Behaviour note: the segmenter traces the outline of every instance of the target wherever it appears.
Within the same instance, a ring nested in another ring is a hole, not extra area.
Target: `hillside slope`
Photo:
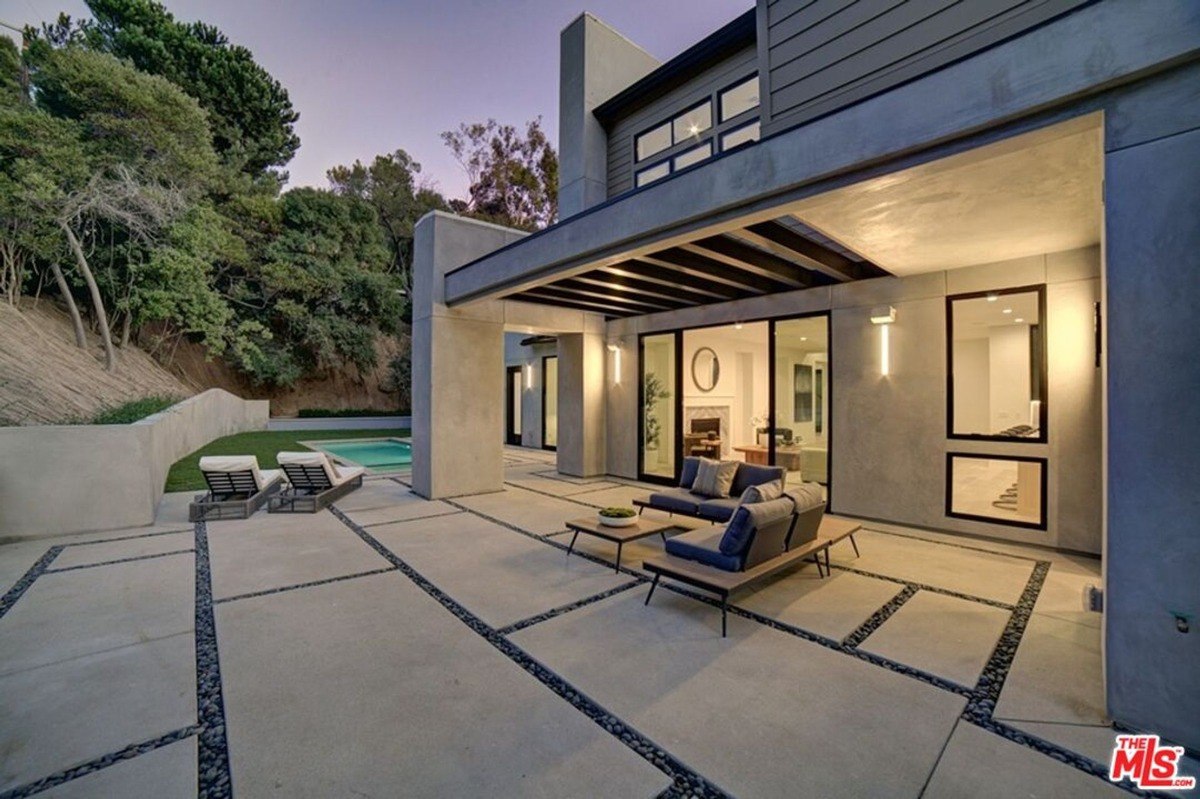
[[[168,395],[182,398],[194,394],[198,389],[161,367],[145,352],[132,346],[119,351],[119,365],[115,372],[105,371],[103,364],[103,350],[97,337],[89,335],[89,349],[76,349],[70,319],[50,301],[43,299],[35,303],[26,297],[19,310],[0,302],[0,425],[27,425],[60,423],[89,418],[100,409],[143,397]]]

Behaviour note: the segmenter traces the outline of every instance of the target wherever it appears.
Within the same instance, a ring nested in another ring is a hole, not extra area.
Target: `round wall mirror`
[[[702,392],[712,391],[716,386],[719,379],[720,370],[719,361],[714,350],[708,347],[701,347],[695,352],[691,362],[691,373],[694,384]]]

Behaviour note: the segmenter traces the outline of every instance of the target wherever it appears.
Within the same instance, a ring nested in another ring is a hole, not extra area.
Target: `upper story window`
[[[720,121],[724,122],[729,120],[759,106],[759,95],[758,76],[754,75],[742,82],[722,92],[719,99],[720,107]]]
[[[750,112],[758,108],[758,76],[754,74],[711,94],[707,99],[637,135],[635,139],[635,161],[639,163],[655,159],[654,163],[635,172],[635,186],[640,187],[708,158],[717,153],[759,139],[759,125],[757,119],[748,122]],[[719,120],[714,125],[714,108]]]

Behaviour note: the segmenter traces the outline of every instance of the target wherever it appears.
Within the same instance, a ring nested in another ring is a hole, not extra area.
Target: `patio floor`
[[[614,547],[584,535],[568,558],[564,521],[646,492],[628,480],[563,478],[547,453],[506,449],[507,486],[501,493],[430,503],[411,494],[401,478],[374,477],[332,509],[313,516],[259,514],[245,521],[186,524],[187,495],[167,495],[154,528],[0,545],[0,797],[46,797],[619,796],[700,796],[1093,797],[1125,793],[1102,777],[1114,734],[1103,717],[1099,616],[1080,610],[1081,587],[1100,578],[1098,560],[870,524],[858,536],[859,558],[847,542],[833,548],[833,576],[822,580],[808,563],[736,598],[725,640],[716,607],[665,583],[648,608],[641,555],[662,549],[657,538],[626,545],[621,573],[613,572]]]

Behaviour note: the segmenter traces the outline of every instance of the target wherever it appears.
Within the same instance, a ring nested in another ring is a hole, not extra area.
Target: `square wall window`
[[[1046,442],[1046,392],[1045,294],[1042,286],[961,295],[947,298],[949,338],[948,355],[948,437],[953,438]]]
[[[635,183],[637,188],[646,185],[662,178],[670,174],[670,164],[667,160],[656,165],[640,171],[636,175]]]
[[[740,145],[758,140],[760,136],[760,123],[756,121],[748,125],[736,129],[722,135],[721,140],[721,150],[726,151],[734,148]]]
[[[947,453],[947,483],[946,516],[1046,530],[1047,464],[1046,459],[959,453]]]
[[[711,102],[706,102],[677,116],[672,122],[675,144],[682,144],[690,140],[695,140],[712,126],[712,115]]]
[[[724,122],[759,106],[759,93],[758,78],[756,74],[720,94],[720,121]]]
[[[705,142],[704,144],[680,154],[674,158],[674,169],[678,171],[708,158],[712,155],[712,142]]]
[[[638,136],[636,143],[636,159],[640,161],[664,150],[672,146],[671,123],[664,123],[659,126]]]

